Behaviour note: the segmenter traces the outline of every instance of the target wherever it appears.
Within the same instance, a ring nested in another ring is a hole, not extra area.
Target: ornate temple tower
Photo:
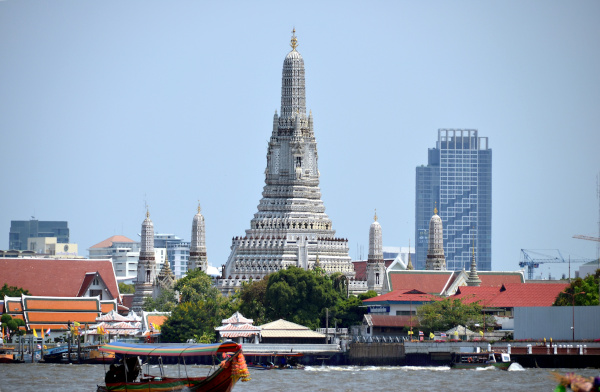
[[[311,268],[318,256],[322,268],[329,273],[340,271],[350,278],[354,276],[354,270],[348,252],[348,243],[346,239],[336,238],[331,221],[325,212],[319,185],[318,155],[311,112],[307,117],[305,98],[305,74],[303,58],[297,50],[298,44],[294,29],[291,42],[292,49],[284,59],[282,77],[281,104],[281,115],[274,114],[272,134],[267,147],[267,164],[265,172],[265,184],[257,212],[244,236],[232,238],[232,251],[223,270],[223,280],[219,284],[223,292],[228,292],[241,281],[251,279],[261,279],[268,274],[292,265],[307,269]]]
[[[467,280],[466,281],[467,286],[476,286],[476,287],[480,286],[481,282],[480,278],[478,277],[477,270],[477,266],[475,256],[475,242],[473,238],[473,252],[469,275]]]
[[[198,206],[198,213],[194,216],[192,225],[189,266],[189,270],[193,270],[199,268],[204,272],[207,272],[208,265],[205,241],[205,221],[203,216],[201,213],[201,208],[199,203]]]
[[[132,306],[132,310],[136,312],[141,311],[145,298],[154,296],[154,286],[157,276],[157,270],[154,251],[154,230],[153,223],[150,219],[149,211],[147,210],[145,219],[142,224],[141,241],[141,246],[137,269],[137,279],[135,285],[135,292]]]
[[[383,257],[382,236],[382,230],[381,226],[377,220],[377,215],[375,212],[374,221],[369,228],[369,249],[367,263],[367,290],[374,290],[380,294],[381,294],[385,277],[385,265]]]
[[[406,270],[414,270],[414,267],[411,260],[411,253],[410,248],[411,250],[410,243],[410,238],[409,240],[409,247],[408,256],[408,260],[406,268]]]
[[[442,221],[437,212],[438,212],[437,207],[435,207],[433,216],[431,217],[429,227],[429,238],[428,251],[426,261],[426,270],[445,270],[446,266],[443,245],[443,236]]]

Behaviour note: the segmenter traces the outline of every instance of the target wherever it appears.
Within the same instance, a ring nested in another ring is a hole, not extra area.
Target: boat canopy
[[[109,344],[104,345],[99,348],[100,351],[121,354],[143,356],[192,356],[211,355],[218,352],[236,352],[242,347],[234,342],[229,342],[210,344],[134,344],[119,342],[114,342]]]

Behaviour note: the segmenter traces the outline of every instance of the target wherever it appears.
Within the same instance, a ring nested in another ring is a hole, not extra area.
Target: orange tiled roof
[[[117,310],[117,305],[115,301],[101,301],[100,305],[102,314],[110,312],[112,310]]]
[[[116,277],[110,260],[88,259],[49,259],[1,258],[0,263],[0,286],[6,284],[27,289],[33,296],[76,297],[88,272],[98,272],[113,298],[119,298],[119,294]]]
[[[91,311],[97,312],[100,311],[100,304],[97,297],[64,298],[33,297],[28,296],[23,296],[23,300],[25,311]]]
[[[116,235],[110,237],[103,241],[90,247],[91,248],[106,248],[111,247],[114,242],[126,242],[131,243],[136,242],[124,236],[120,235]]]
[[[26,320],[27,324],[45,324],[66,323],[69,321],[74,322],[76,321],[80,323],[95,323],[97,317],[101,314],[98,312],[25,312]]]
[[[147,318],[149,324],[147,325],[154,324],[158,326],[161,326],[168,317],[169,316],[163,315],[148,315]]]

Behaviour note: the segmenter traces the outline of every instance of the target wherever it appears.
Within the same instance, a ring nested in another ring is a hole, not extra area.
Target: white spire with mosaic
[[[305,90],[305,74],[303,58],[297,50],[298,44],[294,29],[291,44],[292,49],[286,56],[283,64],[281,102],[281,116],[274,112],[272,136],[268,143],[265,184],[257,212],[243,236],[234,237],[232,241],[232,251],[223,270],[223,279],[219,281],[222,291],[227,292],[249,279],[255,280],[292,265],[307,269],[312,268],[318,257],[321,267],[328,273],[341,272],[350,278],[354,276],[354,270],[350,259],[347,239],[337,238],[330,219],[326,214],[319,186],[318,154],[314,133],[312,113],[306,114]]]

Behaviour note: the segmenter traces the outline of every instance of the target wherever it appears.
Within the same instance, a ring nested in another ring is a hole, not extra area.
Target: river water
[[[525,369],[514,363],[508,372],[491,368],[476,370],[456,370],[445,367],[426,367],[322,366],[308,367],[303,370],[251,370],[251,381],[237,383],[234,392],[253,391],[338,391],[343,392],[366,391],[372,392],[383,391],[500,391],[504,390],[517,391],[553,391],[557,384],[551,376],[551,370],[561,373],[572,372],[585,376],[598,376],[600,371],[595,369]],[[96,385],[103,383],[105,369],[103,365],[39,364],[0,364],[0,391],[96,391]],[[205,366],[189,366],[178,369],[177,365],[167,365],[166,375],[177,376],[179,371],[184,376],[186,369],[189,376],[205,376],[211,367]],[[150,373],[158,374],[158,368],[153,368]]]

